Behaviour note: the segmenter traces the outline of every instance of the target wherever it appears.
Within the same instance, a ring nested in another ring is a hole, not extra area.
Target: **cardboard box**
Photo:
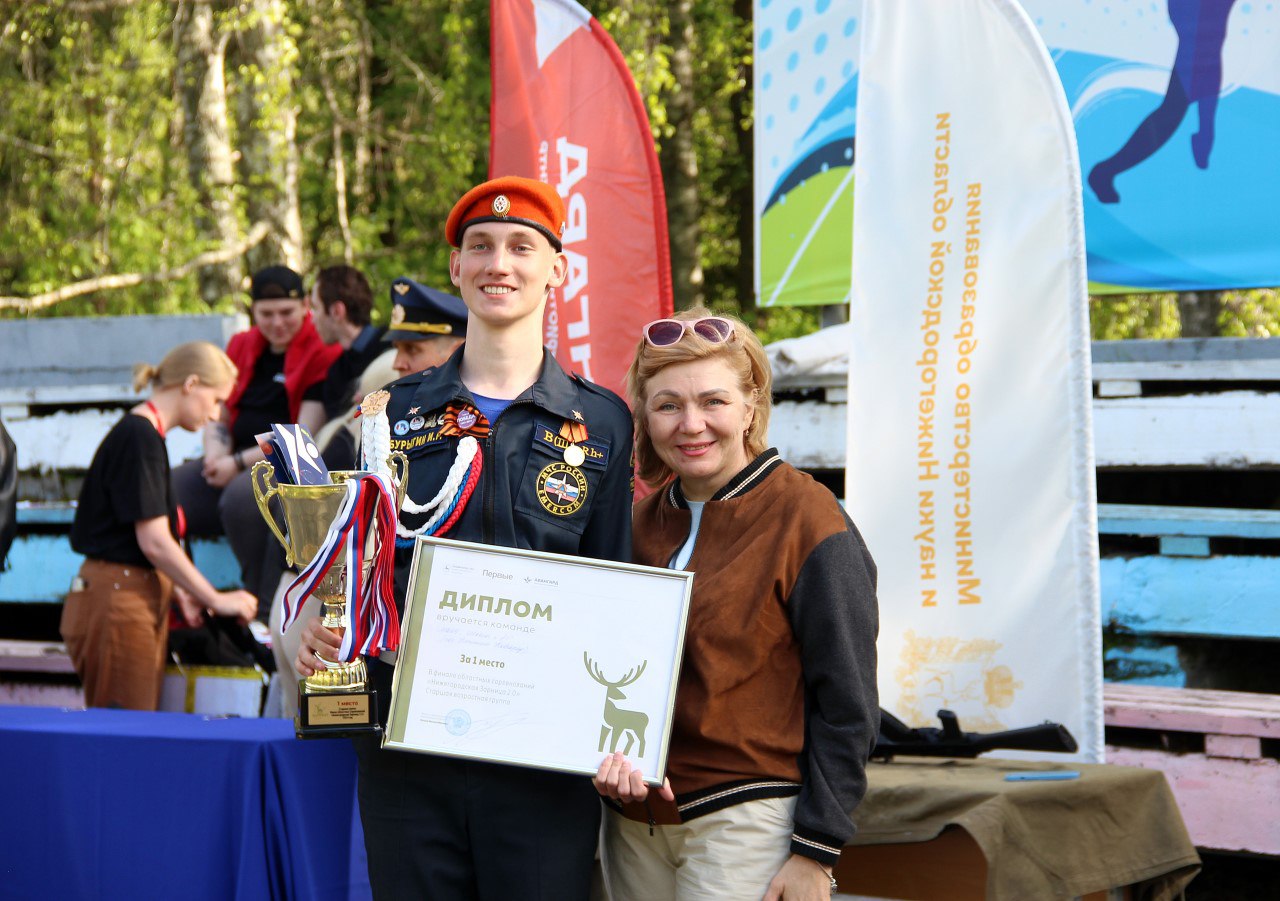
[[[159,709],[166,711],[196,713],[214,716],[236,716],[255,719],[261,715],[268,674],[255,668],[189,665],[181,667],[170,666],[166,668]]]

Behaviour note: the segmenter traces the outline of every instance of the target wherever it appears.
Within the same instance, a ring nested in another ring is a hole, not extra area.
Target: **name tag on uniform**
[[[558,427],[553,428],[542,422],[537,422],[534,431],[534,442],[548,449],[557,457],[562,457],[571,446],[579,448],[583,459],[573,465],[591,465],[599,467],[606,467],[609,457],[609,445],[589,440],[574,444],[560,434]]]

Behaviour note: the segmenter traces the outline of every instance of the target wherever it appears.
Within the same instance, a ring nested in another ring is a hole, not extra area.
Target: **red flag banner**
[[[673,309],[664,190],[646,111],[631,74],[615,43],[586,9],[571,0],[491,0],[491,52],[492,86],[490,176],[517,175],[537,178],[555,187],[564,199],[568,215],[563,241],[570,268],[565,284],[552,295],[545,313],[544,341],[562,365],[622,395],[625,374],[644,323],[670,315]]]

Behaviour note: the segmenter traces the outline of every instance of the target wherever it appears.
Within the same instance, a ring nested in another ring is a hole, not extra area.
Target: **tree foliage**
[[[287,179],[294,177],[302,246],[291,261],[305,269],[347,259],[363,268],[376,286],[404,274],[441,281],[448,271],[441,224],[455,198],[488,171],[488,6],[483,0],[427,0],[412,4],[323,0],[226,2],[222,0],[122,1],[22,5],[0,30],[0,94],[6,110],[0,122],[0,199],[8,215],[0,223],[0,295],[31,296],[77,281],[116,273],[173,270],[211,248],[199,218],[209,203],[188,173],[189,134],[183,105],[178,24],[192,6],[212,7],[216,35],[225,41],[226,131],[236,161],[231,203],[241,235],[262,217],[262,200],[280,194]],[[159,313],[234,308],[243,298],[236,290],[202,301],[196,274],[184,278],[89,295],[49,307],[48,315]],[[283,216],[268,210],[274,238],[265,244],[277,259],[286,255]],[[297,119],[290,146],[280,146],[283,121]],[[267,262],[250,250],[245,269]]]
[[[56,12],[48,5],[26,4],[0,30],[0,94],[7,109],[0,123],[0,195],[6,214],[0,221],[0,285],[6,294],[34,294],[101,273],[169,268],[200,252],[188,211],[195,197],[186,179],[174,99],[172,49],[164,39],[170,27],[165,3],[141,3],[105,12]],[[193,308],[172,285],[144,285],[132,290],[71,301],[54,308],[57,314],[168,312]]]
[[[1112,340],[1129,338],[1166,339],[1179,337],[1181,328],[1176,294],[1172,293],[1101,296],[1090,297],[1090,316],[1093,340]]]
[[[212,277],[209,265],[175,280],[143,280],[119,290],[91,292],[35,312],[35,316],[229,310],[241,303],[244,273],[273,259],[287,259],[306,271],[341,260],[361,267],[377,287],[404,273],[437,284],[447,279],[447,252],[440,226],[456,196],[487,174],[489,81],[488,0],[62,0],[8,4],[0,33],[0,247],[0,296],[32,297],[72,283],[124,273],[182,273],[266,221],[269,236]],[[678,307],[697,302],[746,316],[769,339],[805,333],[819,324],[815,309],[755,310],[752,301],[752,33],[751,0],[583,0],[616,40],[644,98],[668,189]],[[1157,294],[1093,298],[1090,304],[1094,338],[1175,337],[1182,332],[1177,295]],[[225,95],[221,123],[197,122],[183,81],[194,61],[182,30],[196,10],[210,13]],[[1280,335],[1280,297],[1266,290],[1212,295],[1218,334]],[[191,153],[200,128],[224,128],[231,164],[229,185],[209,184],[210,166]]]

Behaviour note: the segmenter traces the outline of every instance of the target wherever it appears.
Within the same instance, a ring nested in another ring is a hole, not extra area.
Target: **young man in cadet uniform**
[[[477,438],[483,460],[480,480],[447,538],[613,560],[630,559],[632,416],[617,395],[564,372],[542,344],[543,312],[548,295],[567,276],[567,260],[560,248],[565,209],[555,190],[539,181],[508,176],[476,186],[457,202],[446,223],[451,276],[470,312],[466,342],[443,366],[393,382],[388,410],[393,446],[409,457],[408,498],[422,505],[438,494],[464,435]],[[378,899],[588,899],[599,820],[599,801],[588,777],[381,749],[373,739],[357,741],[360,804],[373,891]],[[301,674],[314,672],[313,652],[333,659],[338,639],[318,626],[318,618],[308,623],[296,665]],[[376,659],[370,667],[385,722],[393,668]],[[403,598],[411,549],[397,552],[397,598]],[[427,518],[401,513],[402,523],[414,530]]]

